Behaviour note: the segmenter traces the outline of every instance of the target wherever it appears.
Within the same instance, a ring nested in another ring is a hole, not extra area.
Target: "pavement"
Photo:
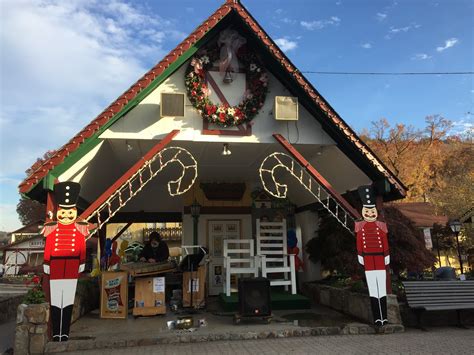
[[[77,351],[101,350],[111,348],[127,348],[149,346],[163,344],[220,341],[230,341],[277,338],[343,334],[365,334],[376,333],[372,327],[324,306],[316,305],[310,309],[300,310],[275,310],[270,323],[258,319],[247,320],[243,319],[237,326],[233,324],[233,312],[222,312],[217,302],[209,302],[207,309],[192,315],[196,328],[188,330],[168,329],[167,322],[178,319],[179,315],[170,311],[165,315],[133,318],[130,314],[127,319],[100,319],[98,310],[91,312],[72,324],[68,343],[49,342],[46,347],[46,353],[72,352]],[[404,330],[403,325],[390,325],[383,328],[383,332],[400,332]],[[201,319],[205,319],[207,325],[203,327],[196,326]]]
[[[401,333],[378,335],[345,335],[256,340],[228,341],[220,341],[200,343],[161,344],[156,346],[147,346],[128,348],[94,350],[78,352],[69,352],[70,355],[89,354],[111,354],[116,355],[125,354],[129,355],[164,354],[194,355],[201,354],[211,355],[216,354],[289,354],[293,355],[306,354],[421,354],[473,354],[474,344],[474,329],[444,328],[431,328],[426,332],[412,329],[408,329],[405,333]]]
[[[0,354],[2,354],[6,351],[11,348],[13,348],[16,322],[16,320],[14,319],[10,321],[5,323],[0,323]]]

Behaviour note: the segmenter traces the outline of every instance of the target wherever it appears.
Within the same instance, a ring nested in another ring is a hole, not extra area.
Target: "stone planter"
[[[40,304],[32,304],[28,305],[24,304],[19,304],[17,311],[16,330],[15,334],[14,353],[17,355],[32,354],[43,354],[48,338],[49,304],[47,303],[42,303]]]
[[[314,283],[304,283],[302,288],[303,294],[314,302],[322,305],[327,306],[346,314],[354,317],[366,323],[373,324],[373,319],[371,310],[370,297],[366,294],[352,292],[346,289],[333,287]],[[402,324],[398,302],[395,295],[387,295],[387,307],[389,324]]]

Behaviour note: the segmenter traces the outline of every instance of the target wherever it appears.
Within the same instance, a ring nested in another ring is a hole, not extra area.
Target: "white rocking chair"
[[[296,295],[295,255],[287,254],[287,237],[286,220],[279,222],[262,222],[258,218],[256,222],[257,240],[257,254],[261,262],[262,277],[266,277],[272,274],[284,274],[284,279],[274,279],[270,278],[270,286],[285,286],[285,290],[289,291],[287,286],[291,286],[291,293]]]
[[[254,239],[224,239],[224,261],[225,273],[224,292],[227,296],[231,296],[231,275],[236,274],[252,274],[257,278],[259,274],[258,259],[255,255],[254,250]]]

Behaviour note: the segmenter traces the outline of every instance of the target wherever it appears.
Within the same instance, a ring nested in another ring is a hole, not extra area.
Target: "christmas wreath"
[[[226,127],[231,126],[236,126],[246,122],[250,122],[258,113],[259,109],[263,106],[268,90],[268,76],[260,62],[254,53],[249,52],[245,46],[240,47],[236,53],[238,60],[245,68],[247,84],[248,89],[244,92],[242,100],[237,106],[231,106],[224,103],[216,104],[211,101],[209,97],[211,92],[209,87],[206,82],[206,73],[219,58],[219,49],[217,45],[209,50],[202,50],[195,56],[191,60],[185,74],[185,84],[188,97],[193,106],[197,109],[203,119],[211,123]]]

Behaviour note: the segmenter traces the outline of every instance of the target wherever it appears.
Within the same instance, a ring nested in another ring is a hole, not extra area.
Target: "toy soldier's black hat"
[[[375,207],[375,194],[371,185],[366,185],[365,186],[361,186],[358,188],[358,192],[362,202],[363,206],[371,208]]]
[[[58,206],[62,208],[74,208],[78,199],[81,187],[79,183],[73,182],[62,182],[54,185],[54,194],[55,200]]]

